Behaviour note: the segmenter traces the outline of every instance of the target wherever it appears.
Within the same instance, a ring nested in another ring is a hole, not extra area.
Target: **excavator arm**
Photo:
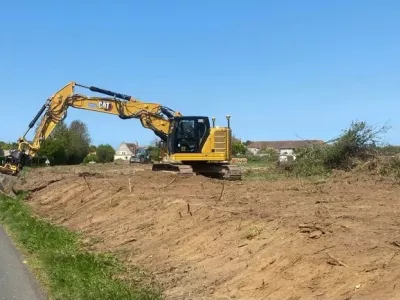
[[[35,156],[40,149],[41,142],[47,139],[55,128],[57,124],[66,118],[69,107],[80,109],[116,115],[123,119],[128,119],[135,118],[140,120],[143,127],[151,130],[160,138],[166,142],[170,123],[170,119],[181,115],[181,114],[159,104],[155,103],[146,103],[138,100],[130,96],[106,90],[91,86],[90,87],[78,84],[74,82],[70,82],[65,86],[50,97],[45,103],[31,122],[27,131],[22,138],[18,139],[19,145],[19,151],[27,151],[27,155],[31,157]],[[108,97],[92,97],[76,93],[74,88],[78,86],[87,89],[91,91],[108,95]],[[28,132],[33,128],[44,112],[44,115],[36,131],[32,143],[28,142],[25,137]]]

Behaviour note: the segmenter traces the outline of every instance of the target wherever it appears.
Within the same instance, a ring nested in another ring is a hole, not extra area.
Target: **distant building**
[[[249,152],[255,155],[260,155],[263,150],[270,149],[274,150],[279,154],[280,160],[286,160],[288,156],[292,156],[295,159],[294,151],[299,148],[315,145],[320,145],[324,143],[322,140],[288,140],[284,141],[255,141],[250,143],[247,147]]]
[[[10,155],[10,150],[4,150],[0,149],[0,155],[1,157],[5,157],[9,155]]]
[[[134,158],[136,150],[138,147],[137,143],[130,143],[122,142],[116,151],[114,156],[114,160],[118,160],[119,159],[124,160],[128,160],[133,156]]]

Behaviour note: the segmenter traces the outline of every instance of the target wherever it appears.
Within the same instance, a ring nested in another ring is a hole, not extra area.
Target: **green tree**
[[[16,142],[8,143],[1,141],[0,142],[0,149],[5,150],[16,149],[18,148],[18,144]]]
[[[51,133],[49,137],[51,139],[60,139],[64,141],[65,143],[68,142],[68,128],[67,124],[63,121],[59,122]]]
[[[113,162],[114,158],[115,151],[111,145],[107,144],[102,144],[98,146],[96,150],[97,161],[101,163],[112,162]]]
[[[91,139],[86,124],[78,120],[74,120],[70,125],[68,129],[68,141],[67,146],[68,164],[78,164],[82,162],[84,158],[88,155]]]
[[[232,135],[232,153],[234,156],[239,155],[245,155],[247,150],[245,143],[244,143],[238,138],[233,134]]]
[[[66,164],[67,160],[67,154],[65,150],[65,147],[62,140],[60,139],[51,139],[53,140],[46,141],[46,142],[43,146],[40,151],[40,155],[38,156],[43,156],[48,158],[50,161],[52,165],[62,165]]]
[[[151,160],[156,161],[160,161],[160,157],[161,151],[160,147],[156,146],[149,146],[148,149],[150,157]]]
[[[39,156],[44,156],[48,157],[52,164],[58,165],[71,164],[77,164],[82,163],[84,159],[89,153],[90,137],[86,124],[78,120],[74,120],[68,127],[64,121],[58,123],[47,139],[41,143],[41,148],[39,152]]]
[[[39,153],[38,151],[38,156],[42,156],[47,157],[50,161],[52,165],[62,165],[67,164],[68,158],[67,152],[66,150],[68,146],[69,142],[68,131],[68,126],[63,122],[58,123],[48,138],[41,143],[41,147]]]
[[[232,143],[232,154],[235,155],[245,155],[247,150],[245,144],[236,141]]]

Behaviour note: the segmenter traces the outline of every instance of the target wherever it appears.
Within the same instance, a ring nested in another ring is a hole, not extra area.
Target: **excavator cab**
[[[231,140],[230,116],[227,116],[228,123],[228,127],[215,127],[215,118],[213,118],[213,123],[211,127],[209,118],[204,116],[176,116],[170,119],[170,125],[167,138],[166,153],[167,151],[167,159],[160,163],[153,165],[153,170],[164,170],[177,171],[181,174],[201,174],[207,176],[235,180],[241,180],[241,171],[239,167],[230,164],[232,147]]]
[[[194,116],[190,116],[186,117],[184,116],[182,117],[175,117],[171,123],[170,131],[168,137],[168,150],[169,154],[180,153],[201,153],[205,142],[206,141],[210,131],[210,125],[208,117]]]

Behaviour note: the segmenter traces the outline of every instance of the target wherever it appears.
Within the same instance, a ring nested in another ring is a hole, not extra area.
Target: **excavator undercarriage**
[[[199,174],[204,176],[218,179],[229,180],[241,180],[242,171],[239,167],[235,165],[225,164],[221,164],[209,163],[205,164],[193,163],[168,163],[163,162],[159,163],[154,163],[152,167],[152,171],[168,171],[176,173],[179,175],[187,176]]]

